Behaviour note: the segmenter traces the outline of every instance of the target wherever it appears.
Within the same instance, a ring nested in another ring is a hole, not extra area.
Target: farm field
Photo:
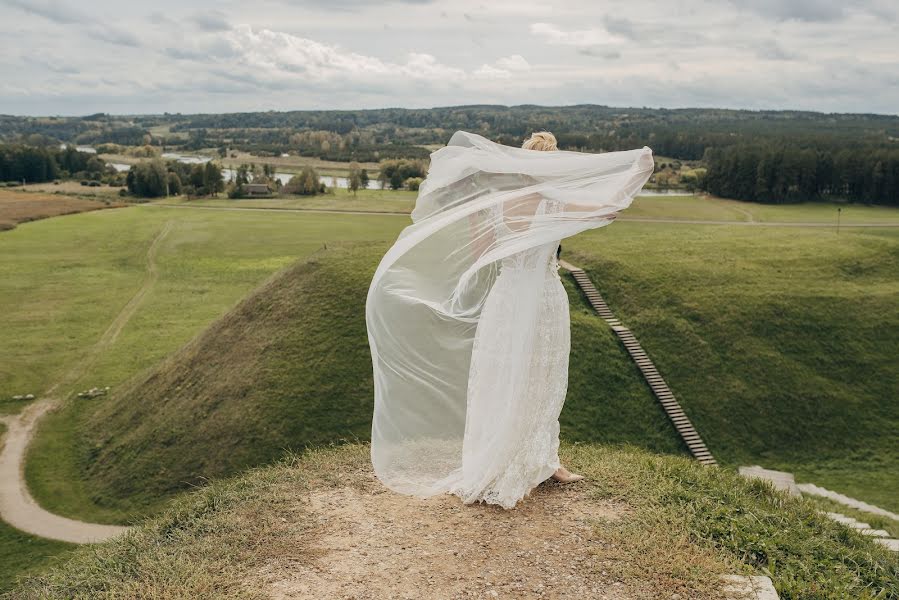
[[[621,213],[621,219],[636,218],[661,218],[687,220],[709,220],[759,222],[801,222],[837,224],[837,209],[840,208],[840,224],[866,223],[899,224],[899,210],[890,207],[824,203],[813,203],[770,205],[740,201],[704,195],[684,196],[639,196],[626,211]]]
[[[0,231],[12,229],[19,224],[51,217],[124,206],[123,203],[96,200],[44,193],[29,193],[7,189],[0,189]]]
[[[178,210],[157,207],[135,206],[120,210],[48,220],[0,235],[0,252],[8,259],[0,263],[0,306],[7,324],[0,333],[0,352],[6,357],[0,371],[0,397],[30,393],[39,394],[49,381],[55,381],[99,334],[138,286],[145,272],[145,254],[149,243],[169,220],[174,226],[162,245],[158,259],[160,278],[145,304],[119,337],[117,350],[107,357],[98,357],[91,381],[105,386],[149,365],[191,337],[202,326],[229,307],[265,277],[330,241],[384,239],[396,235],[406,218],[386,215],[375,219],[345,215],[314,215]],[[8,400],[0,400],[0,415],[16,409]]]
[[[837,208],[839,208],[841,225],[859,224],[899,224],[899,211],[887,207],[875,206],[811,203],[792,205],[765,205],[700,195],[673,195],[669,196],[638,196],[626,211],[621,213],[620,220],[639,219],[701,220],[740,222],[753,222],[816,223],[837,225]],[[191,200],[172,198],[154,201],[159,204],[238,208],[305,209],[385,212],[411,212],[417,193],[408,191],[371,189],[358,191],[357,196],[344,189],[337,189],[332,193],[316,196],[290,196],[234,200],[223,197]]]
[[[30,183],[14,189],[29,192],[37,192],[45,194],[63,195],[69,197],[73,196],[78,197],[84,197],[94,199],[119,200],[119,191],[124,188],[113,186],[103,185],[95,187],[87,186],[81,186],[80,181],[68,180],[61,180],[56,182],[36,183]]]
[[[333,192],[321,195],[309,196],[287,195],[270,198],[254,198],[234,200],[226,197],[186,200],[178,197],[154,201],[154,204],[227,208],[294,209],[302,209],[377,212],[387,212],[410,213],[414,205],[417,193],[403,190],[377,190],[373,189],[359,190],[356,195],[346,189],[332,188]]]

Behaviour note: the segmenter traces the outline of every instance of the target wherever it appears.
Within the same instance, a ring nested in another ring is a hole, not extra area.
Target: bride
[[[535,133],[519,148],[496,144],[478,135],[460,131],[453,135],[448,145],[432,154],[430,172],[421,186],[411,220],[382,260],[372,280],[366,304],[366,318],[373,363],[375,390],[371,456],[376,476],[391,490],[421,497],[450,492],[467,504],[480,501],[510,508],[548,477],[567,483],[583,478],[570,472],[559,462],[559,416],[567,390],[570,330],[567,294],[559,278],[556,252],[560,240],[587,229],[607,225],[627,206],[653,172],[651,149],[593,154],[557,150],[555,138],[548,132]]]

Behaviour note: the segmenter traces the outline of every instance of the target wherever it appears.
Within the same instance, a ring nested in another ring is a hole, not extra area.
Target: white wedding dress
[[[570,343],[569,299],[559,276],[556,254],[558,240],[502,258],[499,274],[486,300],[474,338],[469,376],[465,432],[463,439],[463,465],[448,489],[467,503],[479,501],[511,508],[537,485],[551,476],[559,467],[559,416],[567,393]],[[523,349],[516,333],[529,327],[522,319],[536,319],[533,343]],[[522,352],[527,352],[526,380],[509,380],[523,369],[516,368]],[[501,217],[494,220],[497,238],[514,233]],[[543,200],[537,213],[544,214],[560,211],[561,203]],[[545,270],[542,288],[536,290],[529,286],[535,270]],[[528,312],[527,304],[535,293],[538,297],[537,313]]]
[[[432,153],[428,176],[421,185],[410,223],[384,255],[373,276],[366,302],[366,322],[372,357],[374,396],[370,455],[376,477],[392,491],[424,498],[452,492],[468,503],[479,501],[511,508],[559,467],[559,415],[566,395],[570,341],[568,302],[554,255],[560,241],[589,229],[607,226],[631,201],[654,171],[651,148],[595,154],[566,151],[542,152],[500,145],[474,133],[458,131],[444,147]]]

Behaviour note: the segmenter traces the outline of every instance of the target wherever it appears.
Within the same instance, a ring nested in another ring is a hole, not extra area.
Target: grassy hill
[[[277,460],[287,448],[294,450],[335,440],[368,440],[373,398],[371,363],[364,319],[364,302],[373,271],[387,247],[386,243],[360,244],[330,247],[280,272],[189,344],[108,398],[99,399],[80,425],[79,461],[94,503],[130,510],[150,508],[161,499],[210,478],[229,475],[247,467]],[[570,394],[561,418],[563,437],[578,441],[630,442],[661,452],[680,452],[683,448],[609,330],[587,309],[569,282],[569,292],[574,306]]]
[[[618,317],[631,327],[718,458],[733,464],[759,463],[795,471],[799,477],[899,512],[899,353],[899,229],[833,229],[667,225],[654,228],[623,222],[573,238],[565,247],[569,259],[585,268]]]
[[[750,228],[622,223],[566,241],[565,256],[587,268],[617,314],[635,331],[717,456],[729,464],[757,463],[794,470],[801,477],[896,510],[899,466],[894,342],[899,338],[899,265],[899,230],[875,229]],[[141,512],[185,487],[277,459],[284,450],[335,440],[368,439],[373,385],[363,310],[368,283],[387,243],[334,246],[286,269],[192,342],[109,398],[99,399],[74,426],[79,432],[76,454],[93,503],[102,507]],[[564,278],[572,305],[572,345],[569,393],[561,418],[563,439],[636,444],[660,452],[683,452],[640,377],[606,326],[589,311],[568,278]]]
[[[313,494],[343,490],[364,495],[376,510],[379,503],[400,513],[386,527],[404,527],[418,533],[403,550],[383,542],[385,530],[363,528],[355,540],[370,565],[400,557],[411,570],[368,573],[366,579],[410,582],[433,589],[435,585],[486,591],[485,577],[511,579],[528,562],[526,555],[512,558],[496,573],[475,568],[434,569],[434,552],[467,538],[482,540],[485,531],[501,520],[531,528],[528,516],[553,497],[570,489],[545,489],[529,510],[522,506],[500,516],[489,507],[475,505],[453,513],[431,515],[431,520],[453,519],[452,540],[439,535],[421,535],[421,523],[435,507],[423,511],[420,502],[381,491],[371,475],[367,444],[348,444],[341,447],[310,450],[269,467],[252,470],[230,480],[216,482],[180,498],[170,508],[129,535],[97,547],[80,548],[69,562],[24,581],[8,598],[261,598],[284,592],[283,582],[296,581],[296,574],[335,553],[321,550],[343,533],[331,531],[344,507],[332,502],[313,502]],[[899,565],[888,550],[818,513],[811,504],[776,492],[763,482],[745,480],[726,470],[704,468],[691,460],[593,444],[565,444],[560,447],[561,458],[589,478],[577,484],[584,493],[564,509],[572,515],[591,507],[599,510],[620,509],[619,517],[589,520],[589,540],[577,539],[595,555],[576,567],[631,598],[687,597],[699,600],[722,598],[718,576],[734,572],[769,574],[783,599],[808,600],[895,598],[899,595]],[[339,569],[329,575],[337,586],[353,578]],[[542,582],[566,574],[539,569]],[[566,538],[570,533],[552,530],[552,539]],[[547,535],[528,528],[527,537]]]

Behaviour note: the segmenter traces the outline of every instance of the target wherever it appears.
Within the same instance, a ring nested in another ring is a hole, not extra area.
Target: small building
[[[268,183],[248,183],[243,185],[244,195],[247,197],[264,197],[272,195],[272,190]]]

